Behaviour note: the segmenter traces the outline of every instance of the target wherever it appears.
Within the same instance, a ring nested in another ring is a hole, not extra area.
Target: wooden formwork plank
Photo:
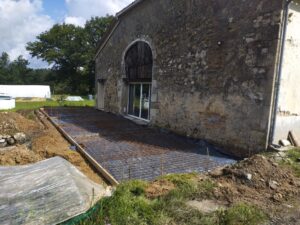
[[[293,131],[289,131],[288,138],[288,139],[291,143],[293,145],[297,147],[299,147],[300,145],[298,144],[300,144],[296,136]]]

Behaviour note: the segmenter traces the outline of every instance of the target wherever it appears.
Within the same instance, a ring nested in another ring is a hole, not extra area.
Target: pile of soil
[[[0,115],[0,134],[5,135],[12,135],[18,132],[23,132],[30,136],[42,129],[42,126],[38,123],[36,121],[32,120],[26,118],[20,114],[15,112],[1,112]]]
[[[1,150],[0,148],[0,165],[5,166],[9,166],[24,165],[34,163],[42,160],[45,159],[34,152],[30,150],[24,145],[21,145],[17,146],[7,147],[9,148],[5,150]]]
[[[186,203],[189,205],[204,206],[209,202],[215,203],[216,208],[228,207],[242,202],[253,205],[262,210],[269,216],[270,224],[276,225],[289,224],[300,224],[300,179],[296,177],[290,167],[278,164],[272,155],[268,157],[261,155],[255,155],[249,158],[232,165],[216,169],[208,173],[195,175],[192,179],[197,184],[204,184],[207,180],[215,186],[212,189],[196,192],[191,200]],[[145,191],[146,196],[151,199],[166,195],[177,186],[171,182],[163,178],[149,183]]]
[[[230,167],[224,168],[222,176],[216,178],[219,185],[219,193],[221,198],[225,197],[228,202],[233,202],[237,200],[243,199],[247,201],[256,202],[260,204],[264,204],[267,208],[271,202],[283,202],[300,193],[298,189],[300,186],[299,179],[294,176],[290,170],[279,165],[271,159],[265,157],[261,155],[256,155]]]
[[[158,197],[163,196],[170,192],[170,191],[175,189],[175,185],[171,182],[167,180],[156,180],[152,182],[151,182],[149,186],[147,187],[145,191],[148,198],[153,199]]]
[[[70,149],[70,145],[47,119],[37,112],[29,111],[27,110],[19,113],[13,112],[8,112],[0,113],[0,135],[11,135],[17,132],[24,132],[30,141],[22,145],[18,145],[11,147],[0,149],[0,165],[5,166],[12,166],[33,163],[52,157],[59,156],[67,160],[73,164],[89,178],[94,181],[101,184],[105,184],[104,180],[97,173],[93,168],[83,157],[79,152]]]
[[[281,224],[282,222],[286,222],[289,217],[293,220],[300,219],[295,217],[300,217],[299,205],[300,201],[300,182],[299,178],[295,177],[293,173],[290,169],[280,165],[272,158],[266,157],[262,155],[254,155],[254,156],[231,166],[214,170],[208,176],[218,185],[214,190],[213,195],[215,199],[223,202],[229,205],[240,202],[250,203],[262,209],[270,215],[274,224]]]

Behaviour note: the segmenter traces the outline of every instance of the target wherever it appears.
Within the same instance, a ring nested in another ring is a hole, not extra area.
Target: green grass
[[[282,161],[282,165],[289,166],[294,172],[295,176],[300,177],[300,161],[299,163],[300,155],[300,148],[296,148],[289,150],[287,153],[287,158],[290,160],[284,160]]]
[[[257,207],[249,205],[245,203],[240,203],[233,206],[224,212],[224,214],[222,217],[221,223],[223,224],[242,225],[246,225],[263,224],[261,223],[267,220],[267,219],[266,215],[260,210]]]
[[[196,174],[182,174],[180,175],[170,175],[159,178],[172,182],[176,188],[164,196],[148,199],[145,193],[149,183],[135,180],[126,182],[119,185],[114,193],[111,197],[105,198],[99,201],[95,207],[86,214],[80,216],[66,222],[64,225],[102,225],[106,224],[117,225],[191,225],[240,225],[238,224],[253,225],[260,224],[268,219],[264,213],[255,207],[244,203],[233,205],[227,209],[220,210],[209,214],[204,214],[197,210],[188,206],[186,202],[195,198],[206,199],[207,196],[212,196],[212,192],[216,186],[214,182],[208,179],[198,180]]]
[[[13,109],[8,111],[28,110],[32,110],[44,107],[56,107],[60,106],[75,107],[92,107],[95,105],[95,101],[93,100],[86,100],[77,102],[65,101],[55,101],[47,100],[49,101],[35,102],[16,102],[16,107]]]

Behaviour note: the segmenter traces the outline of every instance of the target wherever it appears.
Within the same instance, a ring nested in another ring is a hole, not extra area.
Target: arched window
[[[138,41],[133,44],[128,50],[125,55],[125,66],[126,76],[128,80],[129,84],[128,114],[135,117],[146,120],[150,120],[150,112],[151,92],[152,72],[153,62],[153,58],[152,51],[150,47],[147,43],[142,41]]]
[[[145,42],[140,41],[136,42],[130,47],[126,53],[125,58],[125,65],[126,75],[130,83],[131,82],[151,82],[152,78],[152,70],[153,62],[152,51],[150,47],[146,42]]]

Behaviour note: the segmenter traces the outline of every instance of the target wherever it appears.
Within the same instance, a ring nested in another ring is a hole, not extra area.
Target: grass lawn
[[[210,178],[202,181],[197,180],[197,175],[193,174],[183,174],[179,175],[170,175],[160,178],[165,183],[171,183],[174,188],[167,193],[160,196],[149,197],[147,194],[148,187],[152,184],[148,182],[135,180],[121,183],[111,197],[104,198],[98,202],[98,204],[87,213],[74,218],[60,225],[105,225],[109,224],[114,225],[206,225],[256,225],[264,223],[267,218],[263,212],[254,206],[243,203],[235,204],[228,208],[223,210],[218,210],[214,212],[205,214],[195,209],[188,206],[186,202],[193,199],[206,199],[210,197],[216,185]]]
[[[12,109],[14,110],[8,110],[11,111],[26,110],[42,108],[43,107],[56,107],[60,106],[79,107],[91,107],[95,106],[95,101],[93,100],[85,100],[83,101],[76,102],[66,101],[50,101],[32,102],[16,102],[16,108]]]

